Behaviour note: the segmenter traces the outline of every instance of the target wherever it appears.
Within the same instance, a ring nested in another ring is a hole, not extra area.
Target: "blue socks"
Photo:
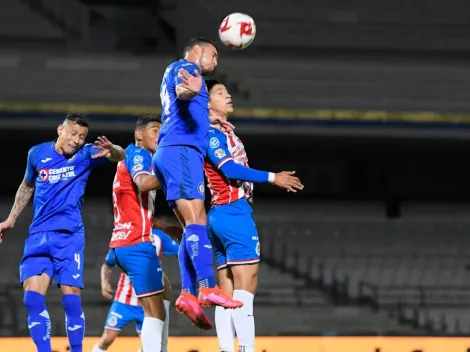
[[[188,254],[186,250],[185,240],[183,235],[182,243],[180,244],[178,252],[178,259],[180,270],[181,277],[182,281],[182,291],[187,292],[197,297],[196,288],[196,273],[192,265],[191,259]]]
[[[83,343],[85,328],[85,319],[84,314],[81,307],[81,300],[80,296],[72,294],[67,294],[62,297],[62,302],[66,317],[66,330],[70,346],[70,352],[82,352],[83,348]]]
[[[52,352],[50,339],[51,329],[51,324],[45,303],[45,297],[40,293],[32,291],[24,291],[24,305],[28,313],[28,317],[27,321],[31,336],[33,341],[36,345],[38,352]]]
[[[196,276],[199,283],[200,287],[215,287],[215,279],[213,273],[213,262],[212,247],[207,235],[207,227],[204,225],[191,224],[186,226],[183,236],[183,240],[180,246],[179,252],[180,270],[182,277],[182,283],[183,291],[194,293],[196,292],[195,286]],[[185,251],[185,256],[183,257],[183,251]]]

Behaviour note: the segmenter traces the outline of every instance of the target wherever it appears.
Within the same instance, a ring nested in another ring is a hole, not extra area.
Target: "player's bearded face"
[[[152,153],[156,151],[157,145],[161,123],[152,122],[148,124],[146,128],[141,131],[138,131],[137,136],[138,139],[141,143],[143,148],[148,150],[152,152]]]
[[[218,84],[211,88],[210,94],[209,107],[212,110],[213,114],[224,117],[228,116],[229,114],[233,112],[233,106],[231,96],[224,85]]]
[[[86,137],[88,132],[88,128],[79,125],[74,123],[66,122],[58,127],[58,138],[56,146],[64,155],[73,155],[82,147],[85,142]]]
[[[199,65],[201,68],[201,72],[203,76],[212,73],[215,69],[218,63],[218,54],[216,48],[212,45],[206,45],[200,47]]]

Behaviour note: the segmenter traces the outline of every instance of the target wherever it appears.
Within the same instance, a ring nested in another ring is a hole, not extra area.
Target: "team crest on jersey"
[[[214,137],[213,136],[210,140],[209,144],[211,148],[215,149],[215,148],[219,147],[220,143],[218,138]]]
[[[49,177],[49,170],[47,169],[40,169],[39,171],[38,169],[38,174],[41,180],[44,181],[48,181]]]
[[[135,166],[134,164],[133,170],[134,172],[139,171],[143,169],[143,164],[136,164]]]
[[[117,317],[113,315],[114,316],[109,317],[109,319],[107,321],[107,325],[111,327],[113,327],[117,325],[118,321]]]
[[[217,149],[214,154],[215,154],[215,156],[219,159],[221,159],[226,156],[226,154],[224,150],[222,149]]]
[[[260,255],[260,242],[258,242],[256,246],[256,253],[259,257]]]
[[[202,195],[204,195],[205,194],[204,189],[204,183],[202,182],[198,184],[198,192]]]
[[[133,160],[134,164],[141,164],[143,161],[143,157],[140,155],[138,155],[134,157]]]

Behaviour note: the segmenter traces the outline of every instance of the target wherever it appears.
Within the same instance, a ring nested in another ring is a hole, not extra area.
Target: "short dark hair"
[[[87,120],[83,115],[76,113],[68,113],[65,118],[65,121],[63,122],[71,122],[83,127],[89,127],[88,121]]]
[[[137,119],[136,125],[136,129],[140,129],[144,128],[149,124],[152,122],[160,123],[161,124],[162,122],[161,117],[156,115],[145,115],[147,116],[142,116]]]
[[[202,45],[209,44],[213,45],[216,49],[218,52],[218,49],[214,41],[211,40],[203,37],[196,37],[190,39],[185,46],[183,52],[183,57],[186,56],[187,53],[193,49],[195,45]]]
[[[212,89],[215,85],[222,84],[221,82],[215,79],[207,79],[209,80],[205,80],[205,81],[207,88],[208,92],[210,93]]]

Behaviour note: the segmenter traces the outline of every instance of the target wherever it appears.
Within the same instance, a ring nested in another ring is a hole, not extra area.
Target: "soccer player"
[[[200,305],[219,305],[229,308],[236,308],[243,305],[227,295],[216,285],[212,266],[213,262],[211,245],[207,235],[206,216],[204,201],[205,190],[203,165],[208,146],[208,134],[210,123],[208,112],[208,94],[206,85],[202,77],[214,71],[218,61],[218,52],[214,43],[204,38],[194,38],[189,41],[184,49],[184,58],[169,65],[163,76],[160,92],[162,107],[162,127],[156,152],[153,158],[154,170],[167,199],[185,228],[178,256],[182,281],[182,292],[176,302],[176,309],[188,316],[195,325],[206,330],[212,329],[212,324],[205,315]],[[211,122],[232,127],[230,123],[214,115]],[[196,277],[199,284],[199,298],[196,292]]]
[[[243,303],[243,307],[233,310],[216,307],[215,322],[221,352],[233,352],[234,334],[238,337],[240,351],[253,352],[255,345],[255,328],[253,312],[253,300],[257,285],[258,267],[260,259],[260,245],[257,230],[253,218],[251,204],[253,192],[253,182],[265,183],[269,182],[291,192],[304,189],[301,181],[291,172],[272,173],[248,168],[248,160],[245,149],[240,139],[230,130],[221,131],[221,126],[214,123],[209,131],[209,148],[205,166],[205,171],[211,193],[211,209],[208,215],[209,236],[215,253],[220,287],[229,295]],[[209,95],[209,110],[211,116],[219,116],[226,120],[233,111],[231,96],[224,85],[215,80],[207,80]]]
[[[150,115],[138,118],[135,133],[135,142],[126,148],[126,158],[118,164],[113,186],[114,228],[110,244],[117,265],[128,275],[145,314],[142,325],[141,335],[142,347],[145,352],[161,352],[162,334],[166,314],[162,294],[164,290],[163,274],[158,256],[152,243],[152,238],[151,234],[154,217],[155,190],[159,188],[159,184],[152,172],[151,161],[156,148],[161,124],[160,117]]]
[[[28,313],[28,327],[38,352],[51,352],[51,344],[50,340],[51,324],[45,302],[45,295],[53,277],[63,293],[62,302],[66,317],[66,330],[72,352],[81,352],[84,337],[85,317],[81,307],[80,291],[83,287],[83,273],[85,234],[81,213],[81,209],[87,180],[91,170],[109,160],[116,162],[122,160],[126,154],[121,147],[114,145],[104,137],[99,137],[94,145],[84,143],[88,133],[88,121],[80,114],[68,114],[57,130],[59,136],[55,141],[43,143],[32,147],[29,151],[25,176],[17,191],[14,203],[8,218],[0,224],[0,242],[4,237],[6,232],[14,226],[19,216],[34,194],[33,210],[34,214],[28,237],[25,242],[23,257],[20,264],[20,280],[24,289],[24,304]]]
[[[94,347],[92,352],[106,352],[120,333],[121,329],[135,321],[137,334],[140,335],[144,318],[144,312],[130,280],[128,276],[123,272],[121,272],[113,302],[111,306],[107,317],[103,334],[100,340]],[[102,293],[105,298],[109,299],[113,299],[113,292],[110,281],[113,267],[116,265],[116,260],[111,249],[107,255],[104,263],[101,268],[101,281]],[[171,238],[161,230],[156,229],[153,231],[154,237],[153,243],[159,256],[163,254],[168,255],[177,255],[177,250],[175,250]],[[167,352],[168,348],[169,316],[169,309],[171,297],[171,286],[166,275],[164,275],[165,285],[165,290],[163,296],[166,315],[162,339],[162,352]]]

